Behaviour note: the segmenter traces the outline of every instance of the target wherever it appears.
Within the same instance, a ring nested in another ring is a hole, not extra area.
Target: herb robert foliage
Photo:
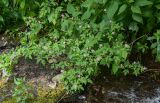
[[[127,43],[126,40],[128,39],[124,31],[128,29],[137,33],[133,34],[134,38],[140,29],[143,33],[149,33],[154,30],[158,28],[159,18],[159,0],[84,0],[72,1],[74,0],[54,1],[46,0],[40,3],[38,15],[34,17],[29,17],[26,15],[23,19],[25,23],[26,29],[25,31],[21,31],[17,34],[21,36],[21,46],[12,51],[11,53],[2,55],[0,59],[2,62],[4,58],[6,61],[1,64],[1,68],[5,69],[10,72],[11,70],[11,64],[15,64],[10,57],[14,52],[16,55],[16,61],[21,55],[32,60],[33,57],[37,59],[37,63],[41,63],[44,65],[48,62],[54,70],[60,68],[64,70],[63,80],[67,90],[72,93],[85,89],[82,87],[87,84],[92,82],[92,78],[98,73],[99,67],[100,65],[104,65],[111,69],[112,74],[125,74],[123,75],[132,74],[137,75],[143,71],[143,67],[141,66],[139,62],[129,63],[128,56],[132,49]]]

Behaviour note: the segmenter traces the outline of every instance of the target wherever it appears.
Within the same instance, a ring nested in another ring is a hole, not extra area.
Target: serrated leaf
[[[132,14],[133,21],[134,19],[135,21],[143,24],[143,20],[142,16],[134,13],[135,14]]]
[[[119,3],[117,2],[119,1],[113,1],[113,4],[112,2],[108,9],[107,16],[111,19],[112,19],[118,8]]]
[[[131,9],[133,13],[141,14],[141,10],[140,7],[136,6],[131,6]]]
[[[126,10],[127,6],[128,5],[124,4],[119,8],[118,15],[122,13]]]

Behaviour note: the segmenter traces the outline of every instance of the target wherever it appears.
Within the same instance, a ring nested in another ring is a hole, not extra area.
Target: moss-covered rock
[[[27,101],[29,102],[26,103],[56,103],[61,97],[62,95],[63,97],[64,92],[64,88],[62,84],[59,84],[55,89],[49,88],[45,87],[47,88],[42,87],[38,87],[37,90],[37,96]],[[1,103],[17,103],[16,100],[16,98],[10,98],[8,99],[7,99]]]
[[[54,88],[51,86],[50,86],[51,84],[42,85],[40,84],[36,84],[33,82],[27,82],[27,83],[30,87],[31,85],[33,89],[31,90],[33,90],[32,93],[34,94],[34,98],[29,99],[26,103],[55,103],[64,95],[65,91],[63,84],[59,82],[56,82],[56,84]],[[12,85],[10,84],[12,83],[6,83],[2,80],[0,80],[0,90],[9,89],[14,89],[9,87]],[[11,97],[11,94],[10,97],[7,97],[3,99],[2,103],[17,103],[16,100],[16,98],[15,97]],[[7,94],[0,93],[0,95],[5,95]],[[57,78],[56,80],[58,81]],[[11,86],[13,87],[13,85]]]
[[[36,99],[32,101],[34,102],[32,103],[56,103],[64,93],[64,88],[62,84],[60,84],[60,85],[55,88],[56,89],[48,88],[50,89],[46,88],[39,87],[37,91],[38,93],[36,94],[38,94]]]

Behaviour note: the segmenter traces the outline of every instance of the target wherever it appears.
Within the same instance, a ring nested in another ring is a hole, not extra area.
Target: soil
[[[15,77],[25,77],[26,81],[29,81],[34,83],[39,84],[39,83],[43,85],[50,84],[48,83],[52,82],[52,78],[56,75],[60,73],[60,71],[51,69],[49,65],[46,65],[45,67],[36,63],[36,60],[27,60],[23,58],[21,58],[18,64],[14,66],[16,67],[13,70],[14,74],[12,75]]]

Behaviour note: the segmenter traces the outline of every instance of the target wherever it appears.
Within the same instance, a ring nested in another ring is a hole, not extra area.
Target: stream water
[[[96,83],[92,85],[87,88],[88,89],[87,93],[85,93],[69,97],[70,98],[66,98],[61,102],[64,103],[160,103],[160,82],[155,80],[150,79],[149,80],[147,76],[141,76],[143,77],[131,78],[127,79],[123,78],[119,79],[108,78],[104,77],[106,79],[99,79],[102,81],[99,81]]]

